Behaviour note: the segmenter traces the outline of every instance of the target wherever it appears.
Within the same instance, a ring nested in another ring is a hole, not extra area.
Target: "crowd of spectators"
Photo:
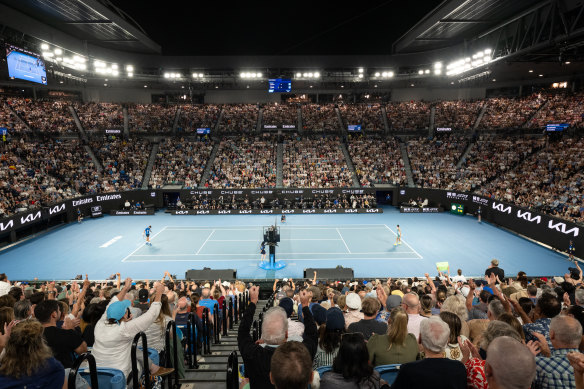
[[[441,135],[430,139],[423,137],[418,138],[408,141],[407,148],[411,166],[414,182],[418,186],[426,188],[431,188],[452,189],[457,177],[457,173],[461,170],[456,168],[456,165],[468,145],[468,140],[463,136],[452,134],[447,135]]]
[[[570,95],[557,94],[548,99],[548,104],[539,111],[530,123],[530,127],[535,128],[543,128],[548,124],[566,123],[575,128],[583,128],[584,102],[584,94],[580,93]]]
[[[290,104],[275,103],[269,104],[263,106],[262,110],[263,114],[262,119],[262,125],[276,125],[280,126],[285,125],[291,125],[298,126],[298,111],[299,107],[295,104]]]
[[[151,145],[149,141],[145,139],[134,139],[130,141],[110,138],[100,142],[96,141],[90,142],[97,158],[102,164],[104,170],[101,179],[101,185],[105,192],[113,192],[123,190],[139,189],[142,185],[142,180],[143,176],[151,150]]]
[[[46,139],[42,141],[30,142],[21,139],[12,141],[5,144],[0,155],[0,217],[8,216],[15,213],[31,210],[38,209],[42,206],[47,206],[55,202],[89,193],[101,192],[105,189],[100,186],[97,172],[90,157],[77,140],[58,140]]]
[[[275,187],[276,183],[277,165],[276,157],[277,151],[277,144],[273,138],[269,136],[243,138],[222,138],[210,172],[210,176],[205,186],[211,188],[266,188]]]
[[[356,171],[361,186],[366,187],[370,187],[376,184],[384,184],[401,185],[406,182],[406,174],[399,144],[397,140],[393,138],[389,139],[365,137],[359,137],[349,141],[347,147]]]
[[[348,129],[348,125],[361,125],[362,131],[377,133],[385,131],[385,125],[381,108],[381,104],[377,103],[372,104],[345,104],[339,105],[339,110],[344,123],[344,130]]]
[[[180,183],[186,188],[195,188],[200,184],[203,173],[213,147],[212,142],[202,137],[200,140],[194,141],[183,139],[177,140],[167,139],[160,143],[156,159],[151,174],[149,182],[150,187],[155,188],[160,188],[166,184],[173,184]]]
[[[539,94],[534,94],[527,97],[519,98],[506,98],[502,97],[496,98],[490,98],[486,100],[487,108],[478,128],[489,130],[500,130],[514,128],[520,128],[528,123],[527,122],[537,111],[546,100]]]
[[[471,101],[458,100],[456,101],[444,101],[438,102],[435,106],[435,127],[440,127],[451,128],[454,130],[459,130],[468,131],[472,129],[478,117],[480,111],[484,102],[483,100]]]
[[[231,104],[223,106],[222,117],[218,127],[219,134],[248,134],[256,130],[257,126],[259,109],[257,105],[253,104]]]
[[[391,103],[386,106],[387,117],[390,129],[395,131],[406,130],[428,129],[430,122],[430,104],[422,101],[411,101],[407,102],[395,102]]]
[[[70,103],[66,101],[58,100],[36,100],[20,98],[11,100],[11,106],[28,125],[34,131],[39,131],[43,133],[71,133],[77,131],[73,117],[69,109]],[[0,123],[4,122],[0,117]]]
[[[192,133],[197,131],[197,128],[209,128],[213,131],[219,118],[221,107],[213,104],[200,104],[198,105],[181,105],[180,108],[181,112],[179,117],[178,130],[187,133]]]
[[[580,137],[564,138],[550,142],[543,150],[527,158],[519,167],[500,176],[482,189],[481,193],[492,196],[497,199],[511,202],[523,207],[538,209],[569,220],[580,222],[584,221],[584,208],[582,204],[582,180],[584,176],[582,172],[584,153],[584,140]]]
[[[111,103],[96,103],[90,102],[88,103],[78,103],[74,106],[84,129],[89,132],[103,132],[107,129],[122,129],[124,124],[122,105]]]
[[[348,167],[341,149],[340,142],[337,137],[323,137],[319,138],[290,139],[284,142],[283,169],[283,183],[284,187],[314,188],[337,187],[348,187],[352,186],[352,174]]]
[[[339,129],[339,122],[334,104],[306,104],[302,105],[302,112],[303,130],[312,133],[338,133]]]
[[[453,189],[470,192],[475,190],[497,177],[502,175],[514,167],[537,150],[541,149],[545,144],[545,138],[541,137],[510,137],[494,135],[480,135],[471,148],[468,155],[463,161],[461,168],[457,171],[456,180]]]
[[[174,122],[177,110],[177,106],[157,104],[136,104],[130,106],[128,109],[129,123],[130,132],[147,133],[167,133],[171,132]]]
[[[10,133],[18,133],[22,134],[28,131],[25,126],[12,112],[10,108],[14,109],[14,112],[18,113],[18,109],[17,106],[19,106],[17,99],[9,99],[5,101],[0,101],[0,125],[7,128]]]

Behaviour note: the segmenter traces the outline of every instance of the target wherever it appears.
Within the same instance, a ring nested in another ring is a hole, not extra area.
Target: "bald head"
[[[186,297],[181,297],[178,301],[177,306],[179,311],[186,311],[188,303]]]
[[[485,374],[491,389],[529,389],[536,374],[536,366],[534,357],[527,347],[519,341],[513,338],[506,336],[502,336],[493,340],[490,344],[487,350],[487,358],[485,366]]]
[[[582,326],[575,318],[568,316],[557,316],[551,320],[550,327],[550,339],[553,347],[557,349],[560,348],[578,348],[582,338]]]
[[[208,288],[203,288],[201,292],[201,298],[204,299],[208,299],[210,296],[210,289]]]
[[[407,304],[406,305],[406,312],[409,314],[414,314],[418,313],[419,302],[419,298],[417,294],[413,293],[408,293],[404,295],[403,299],[403,303]]]

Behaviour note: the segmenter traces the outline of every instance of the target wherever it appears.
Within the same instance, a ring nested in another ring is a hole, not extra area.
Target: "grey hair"
[[[466,307],[466,303],[464,298],[459,295],[452,295],[454,296],[447,297],[443,304],[442,303],[441,312],[450,312],[457,315],[460,319],[462,323],[468,320],[468,311]]]
[[[420,322],[420,337],[422,345],[431,352],[438,353],[443,352],[448,342],[450,335],[450,329],[447,323],[445,323],[439,316],[433,316]]]
[[[32,305],[31,305],[30,301],[25,299],[26,300],[21,300],[16,302],[14,306],[14,316],[15,320],[23,320],[28,319],[31,313],[31,309]]]
[[[489,323],[486,330],[483,332],[483,336],[481,340],[480,345],[483,350],[487,350],[491,342],[495,339],[502,336],[507,336],[517,340],[521,342],[522,340],[518,333],[511,325],[501,321],[494,320]]]
[[[571,347],[577,349],[582,339],[582,326],[575,318],[568,316],[556,316],[551,321],[549,330],[554,332],[554,338],[563,344]]]
[[[486,364],[491,367],[493,379],[497,382],[499,387],[506,389],[523,389],[528,388],[535,378],[536,370],[536,366],[535,359],[527,347],[519,341],[514,338],[506,336],[500,336],[492,341],[487,351],[487,357]]]
[[[264,315],[262,326],[262,339],[266,344],[273,345],[281,345],[286,339],[288,328],[288,323],[286,311],[281,307],[271,307]]]
[[[575,292],[575,301],[577,305],[581,305],[584,304],[584,289],[577,289]]]
[[[494,319],[496,319],[502,314],[506,311],[501,301],[497,299],[493,299],[489,304],[488,307],[488,311],[490,311],[493,316]]]

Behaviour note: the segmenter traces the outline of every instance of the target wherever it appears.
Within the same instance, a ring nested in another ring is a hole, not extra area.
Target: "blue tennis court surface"
[[[6,250],[0,254],[0,272],[6,272],[10,279],[67,279],[86,272],[94,279],[105,278],[115,272],[141,279],[158,279],[167,271],[182,277],[187,269],[237,269],[238,278],[302,278],[304,269],[312,267],[352,267],[356,277],[387,277],[422,276],[426,272],[436,275],[435,262],[448,261],[453,273],[460,267],[467,276],[482,275],[492,258],[498,258],[507,274],[513,275],[522,269],[531,275],[563,275],[570,265],[565,256],[489,224],[477,222],[474,217],[447,214],[400,214],[394,207],[386,207],[383,214],[335,215],[289,215],[285,224],[281,225],[281,241],[277,249],[277,260],[286,263],[284,270],[268,271],[259,268],[262,227],[274,224],[274,216],[259,215],[179,216],[159,212],[153,216],[116,217],[110,216],[67,225]],[[142,232],[147,225],[152,225],[151,246],[145,244]],[[401,225],[403,244],[395,246],[395,226]]]

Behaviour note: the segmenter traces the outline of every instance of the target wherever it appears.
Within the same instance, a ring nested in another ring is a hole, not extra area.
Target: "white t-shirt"
[[[457,275],[453,277],[451,277],[452,282],[456,283],[457,282],[467,283],[466,282],[466,278],[462,275]]]
[[[2,296],[8,294],[8,293],[11,288],[11,287],[10,283],[4,281],[0,281],[0,296]]]
[[[121,370],[125,375],[127,379],[132,370],[131,363],[131,345],[136,334],[141,331],[146,331],[158,316],[161,308],[161,302],[153,302],[148,310],[138,318],[118,324],[107,324],[107,308],[95,327],[94,333],[95,339],[92,354],[95,358],[97,367],[107,367]],[[119,300],[116,296],[110,300],[110,304]]]

